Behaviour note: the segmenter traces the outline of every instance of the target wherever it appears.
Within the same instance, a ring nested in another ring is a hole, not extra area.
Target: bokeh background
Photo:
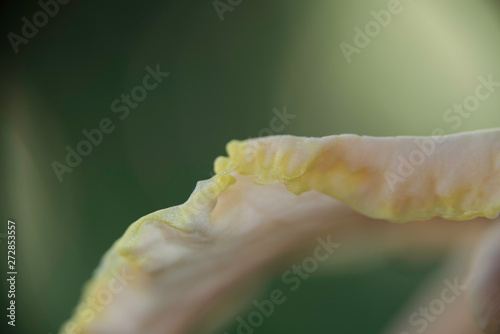
[[[71,1],[60,7],[58,13],[15,53],[7,36],[10,31],[20,35],[24,16],[30,19],[41,7],[36,1],[5,1],[1,10],[2,40],[0,92],[2,151],[2,223],[0,233],[5,233],[7,218],[17,222],[17,265],[18,269],[17,326],[1,333],[56,333],[61,323],[69,317],[84,285],[103,254],[134,220],[150,212],[185,202],[197,180],[210,178],[214,158],[224,154],[225,143],[232,139],[244,139],[266,134],[275,108],[297,116],[279,134],[318,136],[346,133],[380,136],[407,135],[431,135],[436,128],[451,133],[500,126],[500,88],[467,118],[463,117],[460,125],[443,119],[446,110],[475,92],[479,76],[500,78],[500,4],[492,0],[401,0],[402,11],[348,63],[340,47],[342,42],[354,45],[355,27],[364,28],[373,18],[371,12],[386,9],[390,1],[324,1],[244,0],[224,13],[222,21],[211,0],[177,1]],[[440,263],[435,261],[409,266],[396,259],[383,261],[356,273],[318,274],[308,280],[254,333],[379,333],[418,286]],[[73,148],[83,139],[82,130],[95,129],[103,118],[110,118],[116,126],[78,167],[58,181],[51,163],[64,162],[67,144]],[[111,102],[141,83],[148,66],[157,66],[171,74],[122,121],[111,110]],[[6,310],[5,282],[2,278],[1,310]],[[227,331],[235,334],[236,322],[227,324]],[[266,288],[270,289],[281,284],[278,278]],[[2,238],[2,254],[6,254],[6,243]]]

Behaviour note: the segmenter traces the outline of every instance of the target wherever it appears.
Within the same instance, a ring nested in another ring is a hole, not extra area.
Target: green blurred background
[[[56,333],[61,323],[69,317],[83,286],[102,255],[129,225],[143,214],[185,202],[197,180],[210,178],[214,157],[225,154],[225,143],[232,139],[244,139],[266,133],[275,108],[297,116],[279,134],[314,136],[347,133],[382,136],[397,135],[430,135],[437,127],[448,133],[500,126],[500,89],[458,126],[443,119],[446,110],[475,92],[479,76],[492,76],[500,81],[500,5],[494,0],[435,0],[401,1],[402,11],[348,63],[339,45],[343,42],[354,45],[355,27],[364,28],[373,18],[371,11],[386,9],[390,1],[268,1],[244,0],[220,18],[211,1],[72,1],[59,7],[59,12],[15,53],[6,35],[10,32],[20,34],[23,16],[30,17],[41,8],[35,1],[6,1],[1,11],[2,55],[0,86],[4,220],[0,232],[5,234],[7,217],[17,222],[18,309],[16,329],[8,328],[8,333]],[[256,333],[379,333],[420,283],[439,264],[426,262],[416,267],[401,266],[397,261],[386,261],[361,273],[311,277]],[[59,182],[51,165],[53,161],[64,162],[67,144],[73,148],[83,139],[82,130],[95,129],[103,118],[110,118],[116,126],[81,164]],[[147,66],[157,66],[171,74],[122,122],[111,110],[110,103],[142,82]],[[235,322],[225,329],[235,334]],[[2,310],[8,304],[2,291]],[[280,285],[278,278],[269,288]]]

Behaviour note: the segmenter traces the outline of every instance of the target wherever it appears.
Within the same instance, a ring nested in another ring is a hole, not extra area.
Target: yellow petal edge
[[[372,218],[403,222],[439,217],[456,220],[468,220],[476,217],[497,218],[500,207],[500,129],[495,129],[437,137],[388,137],[384,138],[350,135],[342,135],[319,138],[304,138],[289,136],[278,136],[242,141],[231,141],[227,146],[228,157],[219,157],[215,162],[215,173],[234,172],[250,176],[256,184],[266,184],[278,182],[285,184],[288,190],[296,194],[315,190],[342,201],[361,213]]]

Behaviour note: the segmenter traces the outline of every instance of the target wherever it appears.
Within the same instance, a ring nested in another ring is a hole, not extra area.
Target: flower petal
[[[136,221],[105,255],[92,280],[88,283],[74,316],[63,326],[62,333],[170,333],[185,333],[201,326],[207,332],[224,322],[266,278],[278,269],[277,264],[287,263],[291,255],[301,254],[315,243],[319,236],[344,245],[335,257],[335,261],[347,263],[372,256],[383,256],[418,249],[420,255],[435,254],[465,240],[477,239],[491,222],[480,218],[470,222],[456,222],[452,224],[441,218],[464,219],[479,216],[494,217],[498,215],[499,188],[498,184],[499,130],[450,136],[444,143],[435,146],[435,153],[393,192],[389,190],[384,174],[393,167],[398,155],[412,154],[414,137],[380,138],[341,136],[318,139],[283,136],[243,142],[233,142],[228,145],[229,158],[219,158],[216,162],[217,175],[209,180],[200,182],[186,203],[152,213]],[[375,219],[400,220],[434,218],[417,224],[398,225]],[[248,149],[256,143],[256,155]]]

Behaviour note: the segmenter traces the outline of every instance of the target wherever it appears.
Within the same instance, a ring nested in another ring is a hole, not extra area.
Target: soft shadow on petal
[[[471,298],[473,310],[477,323],[484,332],[490,334],[500,334],[500,229],[497,225],[485,239],[478,253],[472,272]]]

